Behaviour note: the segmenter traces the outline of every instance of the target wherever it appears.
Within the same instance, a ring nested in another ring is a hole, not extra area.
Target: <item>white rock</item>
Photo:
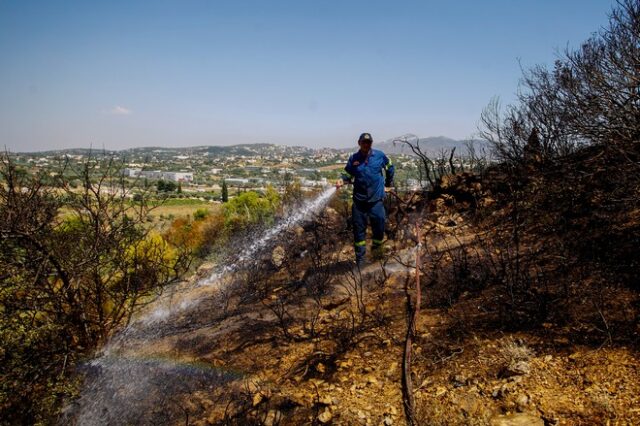
[[[325,410],[325,411],[318,416],[318,421],[319,419],[320,423],[325,424],[330,422],[332,418],[332,414],[330,410],[326,409]]]

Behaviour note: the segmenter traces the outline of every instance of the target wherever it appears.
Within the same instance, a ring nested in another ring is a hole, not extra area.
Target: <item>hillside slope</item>
[[[156,333],[131,334],[127,344],[106,350],[106,356],[86,371],[88,376],[110,372],[109,384],[90,388],[67,415],[86,420],[95,416],[129,424],[297,424],[404,424],[401,384],[402,356],[407,328],[407,291],[414,292],[416,250],[415,225],[422,229],[421,270],[423,301],[418,321],[412,369],[418,423],[434,425],[597,424],[640,424],[639,298],[637,284],[638,258],[635,252],[640,224],[637,177],[620,176],[607,165],[618,160],[615,155],[597,149],[584,151],[549,165],[517,171],[494,167],[479,176],[466,174],[445,177],[432,192],[388,200],[390,222],[387,256],[359,271],[351,266],[350,231],[339,199],[314,222],[290,231],[250,267],[227,278],[226,285],[191,289],[187,299],[176,290],[174,305],[190,306],[158,324]],[[580,173],[585,164],[608,175]]]

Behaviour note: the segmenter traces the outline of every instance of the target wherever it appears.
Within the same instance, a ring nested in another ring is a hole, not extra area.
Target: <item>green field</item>
[[[174,219],[188,217],[193,217],[194,212],[201,209],[205,209],[211,212],[221,208],[219,204],[193,199],[168,199],[163,201],[153,201],[149,203],[151,209],[148,215],[155,222],[160,221],[165,222],[169,222]]]

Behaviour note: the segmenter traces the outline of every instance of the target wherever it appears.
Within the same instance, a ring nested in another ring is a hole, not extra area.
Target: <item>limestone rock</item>
[[[325,409],[318,417],[318,421],[323,424],[325,424],[329,423],[332,419],[332,417],[333,417],[331,412],[329,409]]]
[[[519,414],[514,414],[495,417],[491,419],[490,424],[492,426],[544,426],[544,421],[540,418],[536,416],[529,414],[521,413],[517,413]]]
[[[279,268],[282,264],[284,261],[286,254],[285,249],[281,246],[277,246],[272,250],[271,260],[274,265],[275,266]]]
[[[468,416],[472,417],[472,418],[476,417],[480,417],[479,415],[483,410],[483,405],[481,400],[473,396],[469,395],[470,396],[463,396],[460,402],[460,407],[463,412]]]
[[[456,374],[452,379],[452,380],[454,387],[461,387],[466,385],[467,384],[467,380],[466,377],[460,374]]]
[[[321,398],[320,397],[319,403],[325,405],[330,406],[328,405],[333,405],[333,399],[330,395],[326,395]]]
[[[522,412],[526,411],[529,405],[530,401],[530,397],[526,394],[522,394],[517,397],[516,402],[516,407],[519,412]]]

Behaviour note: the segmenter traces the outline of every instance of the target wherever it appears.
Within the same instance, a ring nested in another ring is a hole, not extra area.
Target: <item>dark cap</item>
[[[363,142],[367,142],[372,143],[373,141],[372,137],[371,137],[370,133],[363,133],[359,136],[358,143]]]

